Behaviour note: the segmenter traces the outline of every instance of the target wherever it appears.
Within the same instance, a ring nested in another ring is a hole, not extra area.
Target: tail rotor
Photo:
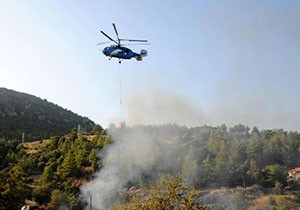
[[[137,61],[142,61],[144,56],[145,58],[147,55],[147,51],[143,49],[140,51],[140,53],[136,58]]]

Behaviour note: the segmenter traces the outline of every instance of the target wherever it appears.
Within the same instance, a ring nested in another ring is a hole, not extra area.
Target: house
[[[291,170],[288,171],[289,178],[300,181],[300,167],[296,167],[298,168],[295,168]]]

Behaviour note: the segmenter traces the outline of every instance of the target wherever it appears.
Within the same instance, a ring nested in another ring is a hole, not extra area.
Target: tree
[[[46,166],[44,169],[44,171],[40,179],[40,182],[42,186],[49,186],[47,187],[51,186],[52,182],[51,184],[52,181],[53,183],[55,176],[54,172],[51,166]]]
[[[21,167],[17,165],[14,166],[5,170],[1,171],[0,176],[0,210],[4,210],[8,209],[13,210],[19,210],[23,204],[26,198],[31,194],[31,190],[30,189],[27,185],[26,183],[25,174]]]
[[[263,141],[257,133],[253,132],[252,133],[248,141],[247,148],[246,147],[247,158],[250,159],[255,160],[258,165],[262,165],[263,160],[262,159],[263,150],[264,144],[263,146]]]
[[[236,186],[241,184],[245,185],[245,180],[246,170],[245,163],[246,159],[246,155],[242,146],[240,142],[239,141],[232,143],[228,159],[229,171],[229,186]]]
[[[49,188],[50,187],[38,187],[34,189],[32,195],[33,199],[39,204],[46,204],[50,201],[51,191]]]
[[[95,172],[97,169],[97,149],[92,149],[88,157],[89,161],[90,161],[93,172]]]
[[[275,185],[275,183],[280,182],[278,183],[285,184],[286,182],[286,173],[283,167],[277,164],[272,164],[274,165],[269,165],[265,167],[265,178],[266,186],[270,187],[274,187]]]
[[[217,141],[217,151],[215,159],[215,166],[214,170],[217,181],[220,186],[224,186],[228,185],[229,172],[228,157],[229,144],[227,140],[223,139],[219,139],[221,140]]]
[[[276,194],[283,194],[283,185],[277,181],[276,181],[273,189],[273,193]]]
[[[69,205],[69,201],[68,196],[64,193],[58,190],[54,190],[51,194],[51,199],[50,204],[55,206],[57,208],[64,206],[68,206]]]
[[[98,124],[96,124],[93,128],[91,132],[92,134],[97,135],[101,135],[103,130],[103,128]]]
[[[248,169],[246,173],[247,175],[247,180],[248,184],[252,184],[259,183],[261,177],[261,173],[258,166],[257,165],[256,161],[252,159],[251,159],[247,161],[248,163]]]
[[[86,150],[84,149],[80,149],[82,148],[78,149],[77,150],[75,154],[75,160],[78,167],[79,169],[82,166],[86,165],[87,161],[85,153],[86,153]]]
[[[68,177],[69,176],[78,174],[77,173],[77,168],[74,156],[71,152],[68,152],[63,160],[62,164],[58,167],[58,175],[59,175],[64,179]]]
[[[197,163],[197,159],[196,155],[197,153],[194,147],[190,147],[189,151],[185,157],[183,159],[182,168],[183,178],[184,180],[187,184],[195,186],[196,185],[199,183],[199,164]]]

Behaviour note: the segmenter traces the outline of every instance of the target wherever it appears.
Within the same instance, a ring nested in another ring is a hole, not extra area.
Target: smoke
[[[151,175],[154,171],[169,171],[176,167],[175,155],[176,153],[177,141],[171,136],[178,135],[172,131],[166,131],[161,137],[151,134],[151,127],[139,126],[141,127],[126,128],[121,130],[119,129],[111,129],[109,134],[113,136],[115,143],[109,146],[106,151],[102,151],[101,155],[104,162],[104,167],[95,176],[94,180],[84,185],[81,189],[83,195],[87,200],[92,195],[93,209],[106,209],[118,202],[118,193],[130,183],[137,183],[141,174]],[[165,139],[166,136],[170,137],[171,145],[160,139]],[[178,126],[174,129],[178,130]]]
[[[95,174],[94,179],[81,187],[82,194],[89,203],[89,197],[92,197],[93,209],[107,209],[121,201],[120,191],[124,188],[134,185],[143,187],[143,182],[150,185],[154,184],[159,174],[168,173],[176,174],[180,171],[184,171],[185,180],[191,184],[199,179],[196,175],[201,168],[197,168],[197,163],[199,156],[195,156],[197,151],[184,142],[181,137],[188,129],[186,126],[198,126],[208,121],[201,109],[183,96],[178,95],[165,91],[155,91],[142,94],[131,95],[126,106],[126,112],[127,116],[126,123],[131,125],[140,124],[148,124],[148,126],[134,126],[123,129],[109,128],[109,134],[114,138],[114,143],[108,146],[104,151],[102,150],[99,155],[103,161],[103,167],[99,172]],[[159,125],[164,124],[164,126],[155,126],[152,124]]]
[[[200,198],[200,202],[204,204],[208,209],[247,209],[250,207],[249,198],[248,199],[246,195],[250,196],[249,195],[251,194],[248,189],[242,188],[231,189],[227,188],[220,188],[222,189],[208,190],[205,192],[203,192],[203,194]]]
[[[138,183],[142,175],[146,176],[147,181],[157,178],[150,177],[165,172],[173,172],[178,171],[179,165],[177,161],[179,144],[178,140],[180,133],[187,127],[180,127],[174,124],[192,126],[202,124],[205,119],[203,112],[184,97],[164,91],[155,91],[142,95],[134,95],[129,98],[126,107],[126,113],[128,116],[126,120],[126,124],[166,124],[165,129],[160,129],[159,132],[151,126],[135,126],[131,128],[121,129],[110,129],[109,133],[113,138],[115,142],[99,154],[103,160],[104,166],[91,182],[85,184],[81,189],[83,196],[88,199],[92,195],[93,209],[106,209],[118,201],[118,194],[122,188],[126,187],[130,183]]]
[[[153,90],[155,91],[148,92],[141,94],[137,94],[130,96],[126,105],[126,112],[128,115],[128,119],[127,123],[132,125],[139,124],[160,124],[175,123],[179,125],[193,126],[197,126],[202,125],[207,121],[202,110],[197,106],[189,99],[183,96],[163,90]]]

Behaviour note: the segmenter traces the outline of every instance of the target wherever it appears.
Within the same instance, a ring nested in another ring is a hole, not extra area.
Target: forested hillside
[[[0,137],[8,139],[21,139],[23,131],[25,134],[25,138],[28,140],[48,138],[55,135],[63,135],[69,132],[80,124],[82,128],[86,129],[88,131],[94,126],[94,122],[87,118],[81,116],[59,106],[35,96],[6,89],[7,88],[0,88]]]
[[[262,197],[270,200],[263,203],[267,208],[282,209],[289,209],[289,206],[300,207],[299,200],[300,196],[298,183],[287,179],[287,171],[300,165],[300,133],[281,129],[259,130],[255,127],[251,129],[246,126],[240,125],[228,128],[224,125],[216,127],[206,126],[190,128],[171,124],[158,126],[137,126],[120,129],[111,126],[108,132],[112,135],[107,137],[106,132],[98,124],[92,131],[95,135],[91,138],[77,135],[76,130],[63,137],[53,137],[49,140],[30,145],[22,144],[14,140],[0,140],[0,209],[18,209],[26,200],[32,200],[40,204],[60,206],[67,206],[71,209],[83,209],[87,202],[87,198],[80,197],[80,187],[88,181],[92,189],[95,210],[99,204],[96,200],[101,192],[105,192],[101,185],[93,185],[99,181],[102,171],[113,168],[113,175],[105,173],[105,180],[114,176],[118,175],[117,180],[128,180],[123,187],[129,189],[139,189],[139,192],[149,192],[164,175],[168,174],[174,177],[181,173],[180,183],[171,181],[163,182],[169,184],[177,189],[167,188],[176,194],[176,190],[188,189],[183,186],[197,189],[190,191],[191,203],[185,203],[186,207],[195,203],[208,209],[247,209]],[[133,204],[116,207],[116,209],[138,209],[131,206],[149,205],[153,206],[157,199],[150,196],[150,200],[143,201],[135,199]],[[130,201],[116,198],[122,195],[120,189],[110,192],[114,201],[125,203]],[[136,132],[138,137],[132,146],[123,143],[135,138]],[[100,160],[98,152],[104,149],[109,144],[106,151],[101,153],[104,161]],[[158,192],[153,196],[163,196],[165,192]],[[184,196],[178,198],[180,202],[186,202]],[[165,206],[169,201],[164,197]],[[215,189],[208,192],[204,189]],[[120,163],[112,162],[110,158]],[[287,186],[290,190],[283,190]],[[117,204],[111,202],[109,206]],[[182,209],[192,209],[188,207]]]
[[[215,127],[211,126],[203,126],[190,128],[173,124],[156,126],[136,126],[123,129],[109,129],[115,142],[108,150],[104,168],[98,173],[95,180],[87,186],[87,192],[91,191],[99,199],[96,204],[106,206],[113,205],[107,201],[116,199],[106,195],[112,191],[117,191],[118,187],[112,184],[120,180],[139,189],[148,189],[155,185],[163,174],[170,174],[174,177],[178,174],[182,174],[183,183],[198,189],[234,189],[238,188],[245,189],[238,192],[233,190],[221,190],[203,197],[198,201],[209,209],[247,209],[254,203],[254,199],[259,199],[266,192],[277,195],[285,193],[289,194],[289,191],[284,191],[285,187],[289,189],[297,189],[297,183],[287,178],[289,170],[300,166],[300,133],[295,131],[286,131],[282,129],[276,129],[260,130],[256,127],[250,128],[243,125],[238,125],[231,127],[224,125]],[[292,195],[288,198],[279,196],[280,199],[270,202],[278,204],[278,209],[289,209],[290,201],[295,205],[299,206],[300,192],[296,191],[297,196]],[[233,192],[233,196],[227,196],[228,192]],[[109,173],[117,169],[118,173]],[[107,190],[107,182],[111,184]],[[105,177],[111,177],[108,182]],[[129,189],[129,194],[134,193]],[[269,194],[265,197],[269,199]],[[125,184],[124,187],[129,187]]]
[[[165,171],[167,167],[161,167],[167,159],[166,166],[170,164],[169,170],[173,173],[184,172],[187,179],[191,184],[197,187],[225,187],[250,186],[254,184],[258,184],[267,187],[274,187],[276,182],[287,185],[286,179],[288,170],[300,166],[300,133],[292,131],[285,131],[282,129],[262,130],[260,131],[255,127],[251,129],[248,126],[238,125],[228,128],[224,125],[216,127],[206,126],[190,128],[170,124],[162,126],[137,126],[115,131],[114,138],[120,138],[128,133],[142,133],[141,140],[146,136],[148,141],[155,139],[154,143],[159,146],[155,148],[155,152],[149,155],[151,162],[149,167],[151,171],[145,173],[145,177],[148,179],[157,177],[159,173]],[[127,152],[125,147],[123,152]],[[137,154],[140,151],[136,150]]]
[[[97,156],[98,150],[103,148],[108,144],[112,142],[111,138],[104,135],[106,131],[98,129],[93,137],[92,142],[86,138],[77,136],[77,132],[73,131],[67,135],[62,137],[53,137],[49,140],[23,144],[16,140],[8,140],[0,139],[0,209],[3,210],[9,209],[14,210],[19,210],[25,203],[25,199],[33,200],[39,204],[50,204],[55,206],[64,205],[68,206],[72,209],[82,209],[83,201],[79,197],[79,186],[88,179],[91,179],[93,173],[101,167],[97,162]]]

